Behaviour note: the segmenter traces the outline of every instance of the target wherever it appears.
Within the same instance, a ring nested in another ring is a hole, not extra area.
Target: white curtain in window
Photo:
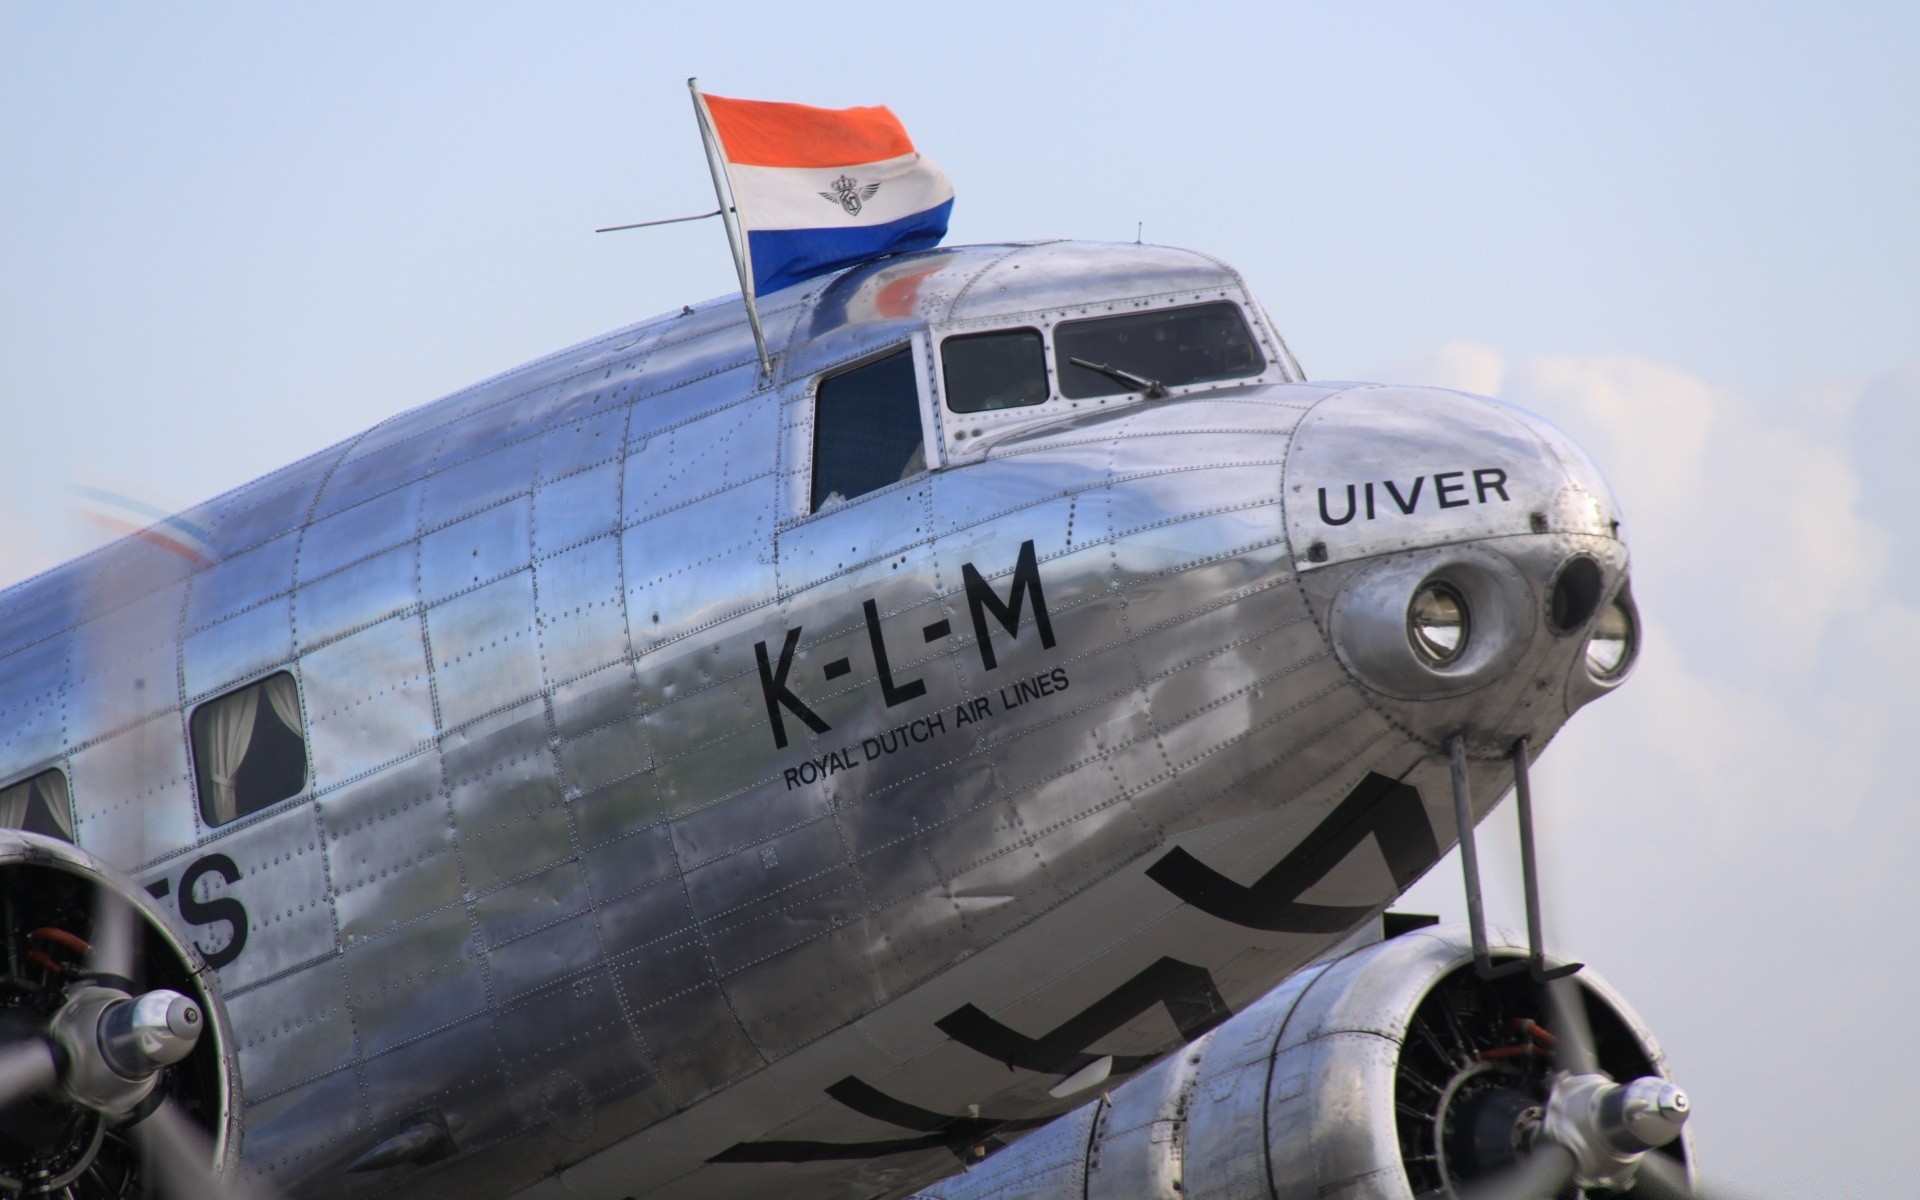
[[[250,744],[262,689],[254,685],[207,705],[200,750],[204,780],[211,785],[211,794],[203,797],[207,817],[212,824],[219,825],[233,820],[238,815],[236,786],[237,776]]]
[[[31,796],[32,781],[25,781],[0,791],[0,827],[17,829],[23,828]]]
[[[73,840],[74,833],[69,794],[65,776],[57,770],[45,773],[32,782],[36,785],[41,801],[52,819],[53,823],[67,840]]]
[[[262,687],[273,712],[290,732],[301,734],[301,724],[297,688],[291,675],[283,673],[274,675],[263,681]]]
[[[289,731],[304,742],[297,687],[291,674],[281,673],[268,678],[261,684],[272,711]]]

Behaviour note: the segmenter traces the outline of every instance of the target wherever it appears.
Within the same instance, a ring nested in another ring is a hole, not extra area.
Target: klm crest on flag
[[[818,193],[823,199],[839,204],[849,216],[860,216],[864,202],[873,198],[881,186],[879,182],[862,185],[851,177],[843,174],[829,185],[832,190]]]

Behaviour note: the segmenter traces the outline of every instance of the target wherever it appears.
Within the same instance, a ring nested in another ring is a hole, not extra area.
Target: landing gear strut
[[[1538,985],[1576,974],[1584,964],[1569,963],[1553,968],[1546,967],[1532,810],[1527,738],[1517,739],[1512,750],[1530,956],[1525,961],[1496,964],[1490,959],[1463,737],[1456,735],[1448,741],[1453,802],[1465,884],[1468,916],[1477,973],[1486,981],[1526,971]]]

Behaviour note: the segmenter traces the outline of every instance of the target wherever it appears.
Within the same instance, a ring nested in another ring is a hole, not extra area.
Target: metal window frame
[[[75,809],[72,777],[63,762],[56,762],[51,765],[46,766],[17,775],[4,783],[0,783],[0,793],[23,784],[28,784],[48,775],[57,775],[61,778],[67,798],[67,825],[74,830],[77,840],[78,824],[74,814]]]
[[[934,365],[926,330],[915,331],[903,342],[894,342],[816,373],[809,382],[803,403],[808,431],[806,466],[796,500],[800,508],[792,521],[783,523],[783,527],[801,524],[864,502],[867,498],[924,481],[923,477],[942,465],[938,457],[941,441],[937,421],[937,398],[930,393],[929,374]],[[814,485],[821,431],[817,405],[820,387],[826,382],[892,357],[904,350],[910,353],[922,436],[923,472],[851,498],[829,511],[814,507]]]
[[[1055,328],[1061,324],[1127,314],[1149,308],[1181,308],[1223,302],[1236,305],[1266,364],[1254,375],[1169,387],[1169,399],[1225,388],[1294,382],[1287,363],[1272,342],[1264,315],[1248,292],[1227,285],[1197,290],[1095,301],[1059,309],[1002,314],[928,327],[926,337],[930,347],[950,337],[1028,328],[1041,332],[1050,398],[1039,404],[973,413],[955,413],[947,409],[943,378],[936,361],[926,376],[932,403],[930,414],[937,426],[940,456],[938,470],[978,460],[974,439],[984,442],[1000,432],[1058,420],[1080,412],[1147,402],[1139,392],[1069,399],[1062,394],[1056,361]]]
[[[308,713],[300,677],[292,663],[284,663],[228,687],[191,705],[186,711],[186,733],[188,745],[188,768],[192,775],[195,819],[203,829],[209,831],[235,829],[314,793],[314,775]],[[300,743],[303,767],[303,784],[296,791],[250,812],[238,813],[232,820],[217,824],[211,821],[204,807],[198,742],[195,732],[195,720],[202,709],[227,698],[246,688],[260,685],[270,678],[283,674],[294,680],[301,727],[291,730]]]

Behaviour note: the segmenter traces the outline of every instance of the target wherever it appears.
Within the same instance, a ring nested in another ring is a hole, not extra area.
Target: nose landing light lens
[[[1431,666],[1444,666],[1456,660],[1465,649],[1469,633],[1468,611],[1464,601],[1454,589],[1446,584],[1432,583],[1424,586],[1417,592],[1408,609],[1408,637],[1417,654]]]
[[[1616,598],[1602,612],[1593,625],[1585,650],[1588,668],[1595,677],[1602,680],[1614,678],[1622,672],[1631,654],[1634,637],[1633,621],[1625,606]]]

